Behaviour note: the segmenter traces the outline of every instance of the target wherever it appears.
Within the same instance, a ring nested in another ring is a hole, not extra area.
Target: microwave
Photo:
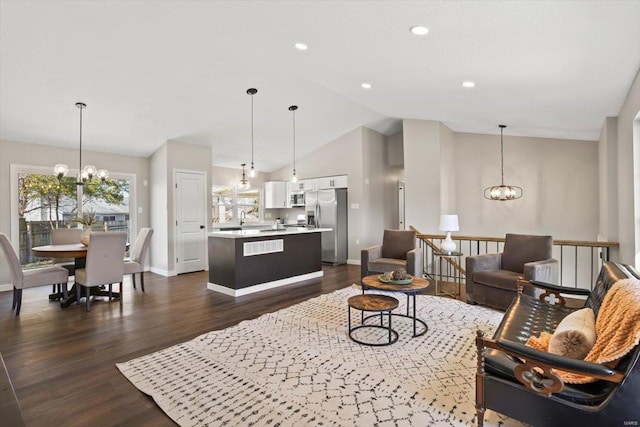
[[[305,194],[303,193],[292,193],[291,196],[291,206],[294,207],[304,207],[305,205]]]

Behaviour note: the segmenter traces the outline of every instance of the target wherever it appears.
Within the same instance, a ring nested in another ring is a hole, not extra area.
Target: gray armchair
[[[382,273],[395,270],[400,267],[404,268],[409,275],[421,277],[423,272],[422,263],[422,249],[416,246],[416,231],[392,230],[384,230],[383,239],[382,244],[361,250],[361,277],[377,273]]]
[[[552,258],[552,236],[545,236],[510,234],[506,234],[504,249],[502,253],[466,257],[466,293],[468,302],[481,304],[504,310],[508,308],[517,293],[517,280],[521,278],[528,280],[535,280],[554,284],[558,282],[558,261]]]

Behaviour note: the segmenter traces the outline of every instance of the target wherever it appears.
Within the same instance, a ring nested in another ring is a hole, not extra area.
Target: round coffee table
[[[351,296],[348,300],[348,332],[350,339],[360,344],[371,346],[384,346],[396,343],[399,337],[397,332],[392,329],[392,310],[398,307],[399,301],[395,298],[388,296],[375,294],[363,295]],[[355,330],[368,329],[382,329],[388,332],[388,342],[376,343],[366,342],[355,338],[352,334]],[[368,312],[379,313],[380,319],[380,325],[373,325],[363,323],[366,319],[362,314],[362,324],[352,328],[351,323],[351,308],[359,310],[363,313]],[[383,313],[388,313],[388,323],[386,328],[383,323]]]
[[[400,313],[390,313],[390,315],[408,318],[413,321],[413,337],[417,337],[423,335],[427,332],[428,328],[427,324],[416,316],[416,294],[428,288],[431,284],[428,280],[418,277],[413,277],[412,283],[405,285],[398,285],[382,282],[378,279],[378,275],[370,275],[362,278],[362,289],[364,294],[366,289],[373,289],[392,292],[397,292],[404,293],[407,297],[407,307],[406,314]],[[422,330],[418,331],[418,324],[423,326]]]

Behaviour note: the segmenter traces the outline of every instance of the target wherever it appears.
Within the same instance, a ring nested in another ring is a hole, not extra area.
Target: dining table
[[[74,243],[70,244],[64,244],[37,246],[31,249],[34,256],[45,258],[74,258],[75,270],[77,270],[85,267],[88,247],[80,243]],[[68,292],[68,295],[65,299],[61,293],[53,293],[49,295],[49,300],[59,300],[62,308],[67,307],[76,301],[76,282]],[[109,296],[109,292],[102,287],[92,287],[90,290],[92,296]],[[111,296],[115,298],[120,298],[120,292],[112,292]],[[127,251],[130,245],[127,244]]]

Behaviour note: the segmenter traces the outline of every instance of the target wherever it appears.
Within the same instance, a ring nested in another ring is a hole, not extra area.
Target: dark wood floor
[[[175,424],[156,406],[153,400],[133,387],[117,369],[115,364],[188,340],[211,330],[226,328],[246,319],[250,319],[359,282],[360,266],[346,265],[335,267],[324,267],[324,277],[238,298],[229,297],[206,289],[207,273],[199,272],[168,278],[149,273],[145,275],[145,293],[132,289],[130,278],[125,281],[123,308],[115,301],[110,303],[105,299],[93,300],[89,314],[85,312],[83,305],[74,305],[62,310],[57,303],[48,301],[49,286],[24,290],[21,315],[16,317],[11,310],[11,292],[0,293],[0,349],[16,392],[27,426],[113,426],[158,426]]]

